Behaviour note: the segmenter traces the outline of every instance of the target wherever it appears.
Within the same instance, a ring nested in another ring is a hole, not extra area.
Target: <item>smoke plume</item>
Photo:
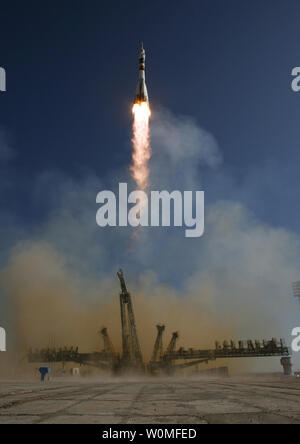
[[[82,351],[101,349],[102,344],[97,332],[104,325],[108,328],[116,348],[120,350],[121,339],[116,271],[121,266],[124,270],[133,299],[143,353],[149,359],[156,333],[155,324],[166,323],[165,345],[173,331],[180,330],[180,345],[187,347],[212,347],[215,340],[284,337],[289,341],[291,329],[298,324],[297,312],[299,308],[290,293],[290,283],[299,278],[300,249],[298,236],[284,229],[263,223],[230,191],[227,199],[210,198],[210,188],[205,183],[217,182],[219,194],[223,196],[225,184],[232,183],[230,175],[222,164],[222,155],[214,138],[202,129],[190,118],[175,116],[163,110],[153,116],[151,140],[153,154],[150,164],[152,189],[204,190],[208,196],[206,200],[206,229],[204,237],[197,239],[187,239],[177,230],[150,227],[143,230],[139,240],[139,248],[129,254],[126,245],[132,233],[129,228],[98,228],[95,222],[95,195],[110,183],[112,190],[124,173],[116,171],[101,180],[93,173],[77,181],[54,172],[45,172],[36,179],[36,188],[32,194],[37,203],[47,201],[49,206],[46,221],[31,231],[23,234],[23,240],[9,250],[0,275],[1,293],[10,304],[12,323],[7,336],[13,336],[18,349],[49,345],[79,345]],[[277,359],[262,363],[263,368],[281,370]],[[245,189],[251,189],[252,182],[242,184]],[[259,368],[259,363],[254,359],[255,369]],[[15,223],[15,231],[19,233],[19,226]]]

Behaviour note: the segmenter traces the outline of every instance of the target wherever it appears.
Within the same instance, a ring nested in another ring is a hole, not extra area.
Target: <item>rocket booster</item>
[[[149,102],[148,94],[146,85],[145,80],[145,51],[142,43],[140,52],[139,53],[139,79],[138,81],[134,103]]]

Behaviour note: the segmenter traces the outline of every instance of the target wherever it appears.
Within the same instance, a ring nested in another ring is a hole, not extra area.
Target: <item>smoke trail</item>
[[[6,322],[8,337],[22,351],[30,347],[46,347],[50,337],[55,337],[57,346],[78,345],[83,352],[102,349],[97,332],[102,325],[108,327],[115,347],[121,349],[121,337],[118,300],[119,289],[115,272],[121,264],[128,275],[128,286],[133,296],[138,329],[145,358],[150,357],[156,333],[155,326],[158,322],[166,324],[165,346],[173,330],[180,330],[180,347],[208,348],[214,345],[214,340],[259,338],[284,337],[289,341],[292,327],[298,325],[299,318],[298,303],[289,292],[291,282],[299,279],[300,239],[294,233],[261,221],[245,205],[255,199],[262,207],[266,175],[272,184],[279,175],[286,182],[291,170],[256,168],[246,175],[238,188],[230,170],[214,169],[221,162],[221,155],[215,140],[188,117],[176,116],[163,109],[151,122],[151,144],[154,156],[151,165],[151,188],[156,189],[197,189],[203,181],[213,198],[206,208],[208,230],[201,240],[190,242],[173,230],[145,229],[134,254],[129,255],[124,245],[128,242],[128,230],[98,230],[94,221],[94,195],[91,190],[105,189],[99,178],[90,173],[78,181],[55,171],[41,173],[35,178],[31,199],[43,208],[43,202],[47,202],[45,222],[28,230],[20,224],[22,217],[14,217],[0,208],[0,230],[2,242],[0,276],[0,318]],[[279,359],[254,360],[250,363],[256,371],[281,371]],[[119,172],[108,171],[111,187],[119,178]],[[199,166],[211,167],[210,172],[203,180],[199,173]],[[293,356],[295,367],[300,365],[300,353]],[[1,175],[2,191],[7,176]],[[246,365],[247,360],[239,360],[236,365]],[[10,250],[10,260],[6,256]]]
[[[132,163],[130,167],[131,174],[137,185],[140,190],[145,190],[149,185],[149,170],[148,163],[151,157],[150,136],[149,118],[151,114],[148,102],[140,102],[134,104],[132,110],[134,118],[133,121],[133,136],[132,140],[133,146]]]

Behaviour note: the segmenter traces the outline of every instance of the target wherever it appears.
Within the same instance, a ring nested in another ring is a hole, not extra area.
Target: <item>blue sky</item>
[[[285,335],[294,324],[294,307],[290,292],[291,281],[300,277],[299,173],[300,95],[291,90],[291,68],[300,65],[299,1],[259,0],[203,0],[138,2],[134,1],[15,1],[2,6],[0,21],[1,54],[0,63],[7,71],[7,92],[0,94],[0,202],[1,266],[12,266],[12,274],[19,272],[13,268],[24,256],[20,248],[29,252],[26,264],[36,257],[36,241],[40,252],[44,241],[64,256],[66,264],[78,273],[100,276],[113,275],[118,266],[125,264],[132,274],[151,270],[159,279],[178,288],[197,287],[200,274],[203,282],[214,282],[216,307],[221,298],[220,311],[245,304],[239,298],[246,284],[245,299],[249,300],[249,292],[255,294],[253,305],[266,302],[267,309],[274,307],[272,297],[279,301],[277,312],[268,316],[282,318],[282,330]],[[96,194],[103,189],[116,187],[119,180],[127,180],[131,153],[131,107],[137,81],[138,49],[142,40],[146,50],[146,78],[152,111],[153,158],[151,162],[151,178],[155,186],[184,189],[192,183],[194,189],[205,189],[208,213],[205,238],[189,243],[175,232],[147,234],[133,252],[127,247],[132,235],[124,231],[102,231],[95,226]],[[175,157],[167,137],[168,129],[180,144],[183,154]],[[204,156],[204,144],[208,139],[209,145]],[[210,162],[215,153],[219,161]],[[10,299],[2,297],[3,306]]]
[[[298,231],[299,208],[295,189],[299,189],[299,176],[296,171],[300,156],[298,147],[300,96],[290,91],[291,69],[299,64],[299,2],[218,0],[177,2],[137,2],[63,1],[59,2],[13,1],[3,6],[1,16],[1,65],[7,69],[7,93],[1,95],[0,124],[8,134],[17,153],[13,162],[1,166],[1,173],[12,178],[15,185],[2,196],[1,205],[10,208],[29,224],[34,224],[47,208],[35,208],[30,197],[33,178],[43,171],[55,169],[77,178],[87,169],[101,175],[112,168],[127,167],[130,155],[130,132],[131,116],[129,110],[137,79],[137,50],[142,39],[147,51],[147,82],[153,110],[162,105],[176,114],[190,115],[204,128],[213,134],[221,148],[224,159],[223,167],[229,170],[236,186],[241,187],[245,177],[261,173],[260,186],[252,196],[244,196],[252,210],[265,220]]]

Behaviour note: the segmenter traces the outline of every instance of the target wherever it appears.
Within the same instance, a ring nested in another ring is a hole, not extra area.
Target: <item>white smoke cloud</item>
[[[216,168],[221,164],[222,156],[217,143],[214,137],[206,131],[199,127],[192,117],[182,116],[176,116],[167,110],[162,109],[154,112],[153,121],[151,127],[151,142],[153,153],[151,168],[151,179],[153,187],[165,185],[177,189],[178,187],[185,186],[185,190],[196,187],[199,181],[199,168],[202,167]]]
[[[289,338],[291,329],[297,325],[297,305],[290,292],[291,282],[299,277],[300,248],[298,236],[286,230],[262,223],[240,202],[223,199],[206,205],[206,231],[204,237],[197,239],[186,239],[181,231],[176,229],[145,228],[132,249],[130,244],[132,232],[129,228],[114,228],[100,229],[95,222],[96,206],[95,202],[96,194],[110,185],[114,189],[122,176],[119,171],[101,180],[92,174],[78,182],[53,172],[39,176],[33,195],[37,202],[47,202],[49,206],[47,221],[27,237],[31,243],[22,244],[12,251],[9,266],[3,270],[0,284],[5,282],[4,290],[12,298],[19,280],[23,283],[22,266],[25,274],[27,260],[32,274],[32,247],[34,251],[34,263],[39,263],[39,253],[44,265],[54,264],[53,257],[57,254],[62,261],[60,282],[64,282],[64,287],[71,280],[70,288],[77,288],[76,292],[68,290],[68,297],[83,301],[85,306],[93,307],[95,300],[104,301],[103,294],[112,294],[107,288],[113,288],[113,298],[117,298],[115,271],[122,265],[130,279],[130,285],[137,299],[140,293],[147,294],[142,303],[151,305],[152,315],[145,321],[148,327],[147,335],[152,338],[150,322],[168,321],[171,328],[180,328],[184,346],[208,346],[215,339],[232,339],[224,335],[233,335],[235,339],[252,337],[257,339],[277,335]],[[151,142],[153,153],[151,164],[151,189],[204,189],[209,196],[210,189],[206,189],[200,173],[205,168],[211,168],[218,179],[222,156],[214,138],[198,127],[192,119],[173,116],[169,111],[161,111],[153,117]],[[58,275],[47,270],[47,287],[55,288]],[[40,277],[44,272],[38,269],[38,296],[44,297]],[[220,191],[224,196],[224,181],[219,183]],[[106,291],[96,290],[98,280],[101,290],[106,282]],[[144,304],[138,310],[140,315],[146,309]],[[116,312],[112,327],[116,326],[118,316]],[[106,322],[106,316],[102,319],[99,310],[99,322]],[[280,369],[277,359],[273,368]],[[23,303],[21,290],[17,295]],[[17,277],[8,279],[6,274]],[[225,182],[232,182],[227,176]],[[20,256],[24,265],[20,266]],[[76,314],[74,322],[79,322]]]

